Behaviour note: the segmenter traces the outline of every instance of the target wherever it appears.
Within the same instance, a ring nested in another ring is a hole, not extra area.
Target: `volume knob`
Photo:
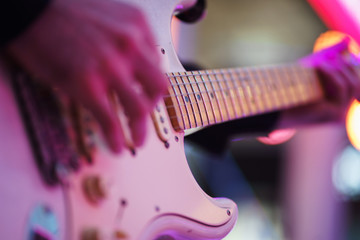
[[[82,184],[85,195],[90,202],[94,203],[98,203],[104,199],[105,199],[107,194],[107,190],[105,185],[101,177],[97,175],[92,175],[85,177]]]

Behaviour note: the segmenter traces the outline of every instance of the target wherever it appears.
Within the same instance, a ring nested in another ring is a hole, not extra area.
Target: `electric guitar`
[[[22,74],[14,76],[1,67],[0,96],[0,134],[5,140],[0,145],[0,210],[0,238],[18,240],[48,239],[57,240],[134,239],[148,240],[195,239],[221,239],[230,232],[237,219],[237,206],[233,201],[223,198],[213,198],[204,193],[195,180],[188,166],[184,152],[184,130],[210,125],[296,106],[319,100],[323,97],[323,91],[314,70],[295,64],[254,68],[224,69],[186,72],[180,63],[173,48],[170,31],[170,22],[173,14],[192,5],[193,0],[161,0],[155,1],[131,0],[130,2],[141,8],[146,15],[157,39],[157,47],[163,59],[170,85],[168,93],[157,106],[148,122],[148,132],[145,145],[138,149],[130,149],[115,156],[106,149],[91,118],[82,110],[29,81]]]

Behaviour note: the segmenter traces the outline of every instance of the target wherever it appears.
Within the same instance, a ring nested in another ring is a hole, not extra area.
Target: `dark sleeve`
[[[270,113],[257,116],[244,118],[245,119],[235,120],[212,126],[205,128],[186,137],[185,140],[195,143],[200,146],[209,151],[215,153],[222,153],[231,137],[238,136],[242,136],[246,137],[251,136],[265,136],[273,130],[274,130],[280,114],[279,112]]]
[[[0,4],[0,47],[2,48],[6,46],[9,42],[21,34],[44,10],[51,0],[3,0]]]

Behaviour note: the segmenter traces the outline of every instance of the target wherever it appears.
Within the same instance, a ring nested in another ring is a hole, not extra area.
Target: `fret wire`
[[[250,111],[249,104],[247,102],[246,95],[245,97],[244,89],[241,85],[241,82],[239,85],[238,83],[240,80],[237,71],[234,69],[233,68],[230,72],[236,86],[237,92],[240,98],[240,100],[241,106],[243,110],[243,114],[247,114],[251,112]],[[234,74],[236,77],[236,79],[233,78]]]
[[[222,108],[220,109],[221,113],[225,108],[226,117],[227,115],[227,120],[232,118],[231,114],[230,114],[226,98],[224,91],[221,84],[220,85],[220,80],[218,78],[218,73],[214,72],[214,70],[212,70],[212,74],[215,78],[216,81],[214,82],[215,86],[217,83],[217,85],[220,90],[219,92],[220,92],[221,97],[219,98],[223,104],[224,108]],[[223,79],[222,81],[224,81]]]
[[[226,79],[222,80],[212,80],[212,82],[218,82],[221,81],[219,82],[229,81]],[[250,79],[246,78],[243,77],[241,75],[239,80],[243,80],[247,81]],[[188,85],[191,83],[178,83],[178,85]],[[298,72],[302,72],[304,70],[303,68],[299,68]],[[261,68],[264,70],[268,70],[272,68],[270,68]],[[201,74],[194,74],[196,75],[191,75],[194,76],[201,76]],[[217,75],[214,73],[210,73],[207,75]],[[188,75],[179,75],[178,77],[182,76],[185,77]],[[234,68],[233,70],[238,71],[239,69]],[[208,81],[203,81],[206,82],[210,82]],[[197,83],[193,83],[191,84],[195,84]]]
[[[253,107],[251,107],[251,101],[248,95],[249,94],[248,91],[247,87],[244,84],[244,82],[248,80],[248,76],[245,76],[245,77],[241,75],[240,69],[235,69],[235,72],[237,76],[237,82],[239,82],[242,92],[242,93],[244,97],[245,104],[247,107],[248,113],[251,114],[252,114],[253,110]]]
[[[199,90],[199,94],[201,95],[202,103],[206,113],[207,122],[210,123],[211,123],[210,117],[210,113],[211,113],[208,108],[206,104],[206,98],[205,100],[206,94],[203,94],[201,90],[201,85],[200,85],[198,80],[197,79],[195,75],[194,78],[194,79],[197,85],[197,87]],[[194,74],[195,71],[190,72],[193,74]]]
[[[264,111],[253,112],[255,113],[250,113],[246,115],[244,115],[240,117],[239,117],[235,119],[239,119],[252,116],[259,114],[261,114],[269,112],[270,111],[268,111],[262,110]],[[169,119],[173,119],[177,117],[175,116],[169,116]],[[227,119],[229,120],[224,120],[223,122],[231,121],[233,119]],[[209,123],[206,125],[202,125],[205,126],[211,125],[213,124]],[[195,128],[193,127],[188,127],[191,128]],[[212,123],[215,124],[217,123]],[[187,127],[186,129],[188,129]]]
[[[248,97],[249,97],[250,108],[255,112],[260,109],[258,105],[258,104],[255,99],[255,95],[253,91],[253,88],[251,79],[253,79],[249,73],[248,68],[243,68],[243,71],[246,77],[247,76],[244,81],[243,81],[245,85],[245,89]]]
[[[241,99],[238,92],[239,91],[232,75],[232,73],[230,69],[228,69],[224,71],[226,71],[228,76],[229,76],[232,87],[228,87],[230,91],[234,93],[235,91],[235,97],[232,99],[236,99],[233,102],[235,109],[238,109],[239,114],[238,115],[242,116],[244,113],[243,107],[241,101]],[[232,90],[234,91],[231,91]]]
[[[220,103],[220,99],[218,94],[215,93],[220,90],[215,91],[215,88],[212,79],[211,80],[209,72],[207,69],[205,72],[207,77],[209,80],[211,86],[213,90],[213,92],[215,95],[215,99],[218,105],[218,109],[221,117],[222,122],[228,119],[226,118],[225,120],[223,113],[222,109],[223,109],[222,105]]]
[[[190,104],[194,118],[194,122],[195,126],[196,127],[200,126],[200,124],[197,117],[196,111],[197,109],[195,108],[199,106],[193,106],[194,101],[192,100],[194,97],[192,93],[190,92],[192,88],[190,83],[190,85],[191,89],[188,88],[188,85],[184,85],[184,88],[187,94],[187,98]],[[185,76],[180,78],[183,83],[185,83],[185,80],[183,80],[188,78]]]
[[[210,103],[215,122],[216,124],[219,120],[217,118],[218,115],[222,121],[222,117],[219,108],[219,106],[216,100],[215,101],[217,109],[216,111],[214,105],[213,101],[214,95],[208,88],[208,84],[206,83],[210,83],[210,81],[206,81],[204,80],[204,76],[206,76],[204,71],[199,71],[200,75],[201,78],[206,90],[208,98],[210,101]],[[200,73],[202,72],[203,74]],[[216,114],[217,113],[219,114]]]
[[[280,88],[285,100],[285,106],[287,106],[291,105],[291,93],[290,96],[288,91],[287,91],[285,83],[284,84],[283,78],[280,71],[279,72],[279,68],[275,68],[273,72],[275,73],[277,77],[277,81],[280,86]]]
[[[190,116],[192,116],[189,109],[188,104],[185,98],[186,96],[188,96],[183,94],[183,90],[182,87],[184,88],[184,86],[177,85],[179,86],[178,87],[182,98],[182,102],[185,104],[183,106],[185,107],[187,115],[186,113],[187,118],[188,116],[189,126],[191,128],[195,126],[192,126],[193,121],[192,120],[191,118],[190,120]],[[178,81],[178,77],[177,77],[176,73],[173,73],[174,79],[178,85]],[[192,108],[191,104],[190,107]]]
[[[307,87],[308,91],[310,94],[310,95],[314,97],[316,95],[316,91],[314,86],[314,82],[313,80],[314,76],[312,76],[316,73],[313,71],[307,71],[307,69],[305,68],[300,70],[302,71],[301,72],[305,74],[306,77],[305,80],[306,81],[308,82]],[[316,75],[315,78],[317,79]]]
[[[310,82],[309,85],[313,86],[313,97],[319,98],[324,96],[324,92],[319,80],[318,81],[318,76],[314,69],[304,69],[301,71],[306,71],[308,76],[312,76],[307,80]]]
[[[280,91],[280,89],[278,85],[276,85],[276,79],[274,78],[274,74],[271,74],[269,69],[268,68],[266,72],[265,70],[262,71],[265,76],[268,76],[269,82],[270,80],[270,85],[267,87],[271,89],[270,93],[271,92],[275,100],[276,104],[276,108],[280,107],[283,103],[282,97]]]
[[[235,104],[235,97],[234,99],[232,92],[233,94],[233,88],[230,88],[229,83],[230,82],[228,78],[225,76],[224,69],[220,69],[219,71],[222,77],[225,81],[224,82],[227,89],[228,94],[227,97],[231,96],[230,97],[230,101],[232,106],[233,113],[234,111],[235,118],[238,118],[239,115],[237,111],[237,107],[235,106],[240,106]]]
[[[201,110],[197,96],[200,93],[195,93],[194,85],[196,84],[192,84],[189,74],[185,73],[188,76],[186,77],[190,84],[192,90],[193,96],[194,97],[197,108],[200,114],[198,115],[200,116],[201,126],[204,126],[204,121],[203,117],[201,113]],[[200,92],[200,89],[199,90]]]
[[[302,97],[296,92],[301,92],[305,90],[305,85],[313,91],[313,98],[318,97],[320,89],[316,91],[319,86],[318,82],[314,81],[315,76],[313,69],[306,69],[298,65],[289,65],[292,67],[288,72],[280,68],[277,73],[274,68],[259,68],[258,72],[253,72],[258,69],[253,68],[251,74],[249,72],[244,76],[239,71],[239,69],[229,69],[226,76],[223,69],[218,70],[221,72],[215,72],[205,71],[205,74],[199,71],[198,74],[191,72],[184,72],[189,82],[185,82],[181,77],[181,83],[177,78],[183,74],[178,73],[171,76],[167,75],[168,79],[174,79],[170,81],[174,94],[168,94],[172,99],[176,98],[176,101],[172,101],[173,105],[167,104],[167,108],[175,107],[183,116],[184,108],[188,114],[189,128],[193,127],[193,123],[190,118],[192,116],[195,121],[195,125],[197,125],[196,113],[188,111],[188,105],[193,109],[193,104],[197,104],[202,124],[207,124],[203,117],[205,112],[210,125],[209,111],[206,103],[209,103],[216,123],[217,119],[215,114],[214,103],[210,97],[210,93],[207,83],[212,87],[212,91],[216,96],[216,104],[220,107],[219,101],[222,101],[229,115],[229,105],[224,96],[225,87],[230,94],[227,99],[231,101],[235,115],[238,116],[236,109],[237,106],[244,109],[241,99],[241,95],[246,94],[245,101],[249,101],[249,93],[253,99],[267,98],[260,93],[266,94],[280,92],[284,94],[291,92],[299,97],[290,99],[288,98],[285,105],[301,102]],[[185,103],[184,96],[189,98],[191,93],[189,93],[191,87],[195,102]],[[202,104],[204,110],[200,109],[196,94],[201,94],[202,98]],[[268,81],[265,81],[267,75],[271,75],[270,80],[275,88],[271,91]],[[300,85],[305,81],[300,79],[299,74],[306,74],[305,80],[310,84]],[[202,91],[198,80],[195,76],[199,76],[206,91]],[[257,110],[251,109],[252,112],[266,111],[270,108],[258,108]],[[187,126],[184,117],[181,119],[185,129]],[[221,109],[219,109],[220,117],[224,120]],[[280,82],[273,78],[276,74],[279,78]],[[246,85],[245,90],[241,87],[237,84]],[[254,84],[256,84],[257,91],[254,94]],[[205,101],[204,94],[208,97],[209,101]],[[188,94],[183,94],[183,89],[185,89]],[[216,81],[218,89],[213,86]],[[250,115],[254,113],[247,114],[243,111],[243,115]],[[205,80],[204,76],[207,76],[208,81]],[[232,95],[232,90],[237,91]],[[239,104],[234,103],[239,99]],[[233,73],[237,75],[235,80]],[[189,77],[193,77],[194,83]],[[174,117],[178,118],[175,113]],[[197,88],[194,87],[195,83]],[[264,90],[265,85],[267,88]],[[185,87],[186,85],[190,88]],[[222,77],[220,78],[220,73]]]
[[[286,70],[284,65],[284,68],[281,70],[286,73],[285,74],[290,82],[290,91],[292,91],[294,95],[295,102],[301,102],[301,98],[300,93],[301,93],[296,80],[296,76],[294,74],[291,70],[290,67],[287,67]]]
[[[188,103],[184,104],[180,105],[180,106],[184,106],[193,104],[197,104],[195,103]],[[210,103],[212,101],[207,101],[207,103]]]
[[[289,99],[286,92],[285,93],[285,89],[282,83],[281,78],[276,70],[277,69],[269,69],[269,71],[273,78],[278,90],[279,90],[280,96],[281,105],[284,106],[288,106],[289,104]]]
[[[188,107],[185,103],[183,93],[182,95],[182,91],[181,86],[180,86],[177,84],[174,84],[177,86],[178,90],[177,92],[181,93],[180,94],[180,103],[179,107],[182,109],[183,115],[185,126],[187,126],[191,127],[191,121],[189,115]],[[177,79],[176,78],[176,74],[174,73],[172,73],[173,79],[176,83],[178,83]],[[179,97],[177,96],[176,96],[177,98]]]
[[[277,108],[278,105],[274,96],[274,93],[270,87],[271,85],[271,80],[267,74],[266,73],[264,69],[259,69],[258,72],[261,77],[259,79],[261,83],[260,84],[261,90],[267,93],[264,96],[265,101],[268,108],[274,109],[278,109]]]
[[[181,95],[177,94],[179,95],[164,95],[164,97],[180,96],[187,96],[187,94],[181,94],[183,95],[179,94]],[[202,93],[203,94],[209,92],[207,91],[202,91],[200,92],[195,92],[198,93]],[[214,90],[214,92],[217,91],[215,92],[219,92],[222,90]],[[192,103],[188,103],[180,106],[184,106],[187,105]],[[231,88],[233,90],[237,88]],[[208,101],[206,102],[210,102],[212,101]],[[287,104],[282,103],[285,105]]]
[[[256,82],[255,85],[256,86],[253,86],[255,94],[255,100],[260,110],[266,110],[266,105],[264,102],[264,97],[260,90],[259,83],[259,76],[257,70],[256,72],[256,68],[250,67],[248,71],[254,80],[252,82],[254,85],[254,81]]]
[[[306,76],[303,81],[307,82],[309,84],[306,84],[306,90],[307,94],[310,94],[308,95],[313,96],[314,92],[314,91],[311,81],[311,77],[308,71],[307,72],[305,68],[304,69],[300,69],[301,73],[302,73]]]
[[[217,79],[218,72],[203,74],[199,71],[199,74],[187,73],[189,82],[189,88],[191,87],[193,93],[196,101],[195,93],[203,95],[206,94],[209,100],[208,101],[202,96],[203,109],[199,109],[200,118],[206,114],[209,121],[202,121],[203,125],[212,124],[209,119],[208,115],[209,111],[205,104],[208,103],[211,107],[214,117],[215,122],[217,122],[213,105],[213,102],[210,97],[207,82],[211,84],[212,90],[217,97],[216,102],[220,107],[219,100],[225,95],[216,93],[218,92],[224,93],[224,87],[226,86],[227,91],[230,91],[230,96],[227,98],[231,100],[234,107],[236,106],[235,101],[241,94],[241,90],[245,91],[237,84],[240,82],[249,84],[249,78],[253,79],[257,85],[259,91],[254,94],[254,87],[252,84],[245,94],[253,94],[252,98],[259,98],[261,95],[261,91],[263,94],[280,92],[279,88],[283,93],[291,87],[297,88],[293,90],[301,91],[302,87],[301,84],[305,81],[300,79],[299,74],[306,74],[305,80],[310,83],[304,85],[310,87],[315,93],[308,97],[308,100],[314,100],[318,98],[321,93],[321,89],[317,90],[320,86],[314,73],[313,69],[306,69],[293,65],[289,72],[285,72],[283,69],[275,74],[282,77],[278,78],[284,81],[274,81],[277,80],[271,77],[275,76],[272,68],[264,69],[260,69],[255,76],[254,72],[246,74],[244,78],[237,68],[232,72],[229,70],[227,76],[221,69],[222,80]],[[190,119],[191,116],[195,121],[196,113],[187,111],[189,104],[193,110],[193,104],[198,104],[198,102],[189,101],[191,103],[185,103],[184,96],[189,97],[190,94],[187,88],[185,88],[186,83],[183,80],[181,85],[178,80],[178,75],[173,74],[173,76],[166,76],[173,80],[170,81],[174,94],[168,94],[171,98],[176,97],[176,101],[171,101],[172,105],[168,104],[166,106],[167,109],[172,108],[178,109],[182,113],[185,109],[187,113],[189,124],[185,124],[185,120],[183,117],[184,128],[186,129],[194,127]],[[274,109],[270,108],[258,108],[257,110],[247,113],[243,112],[242,116],[250,116],[259,113],[267,112]],[[287,100],[284,106],[292,105],[302,103],[304,99],[299,96],[298,98]],[[214,75],[218,83],[219,89],[216,89],[212,84],[215,80],[210,75]],[[200,75],[205,91],[201,91],[200,83],[196,77]],[[276,86],[272,91],[273,87],[269,87],[266,75],[270,76],[270,84],[276,84],[271,86]],[[169,118],[179,120],[179,116],[172,114]],[[183,94],[182,86],[186,90],[187,94]],[[236,94],[231,94],[232,90],[236,90]],[[236,80],[232,73],[237,74]],[[225,81],[225,86],[219,83]],[[209,81],[204,80],[206,75]],[[222,112],[220,108],[219,112],[221,117]],[[241,100],[238,105],[242,107]],[[231,118],[224,120],[222,117],[222,121],[230,120]],[[189,77],[193,77],[194,83]],[[232,83],[233,88],[230,85],[230,80]],[[245,97],[246,102],[250,100]],[[194,85],[195,83],[197,87],[197,91]],[[180,98],[184,104],[181,104]],[[263,87],[267,87],[265,91]],[[286,83],[284,79],[288,80]]]
[[[274,110],[276,109],[265,109],[261,110],[257,110],[256,112],[251,112],[250,114],[250,112],[247,114],[242,115],[244,116],[249,116],[261,113],[269,112]],[[174,106],[172,105],[167,105],[166,108],[171,108]],[[301,101],[298,102],[294,105],[304,103]],[[195,115],[191,113],[190,113],[190,115]],[[312,100],[316,100],[314,99],[309,99]],[[197,104],[195,103],[190,103],[193,104]],[[227,119],[230,120],[232,119]],[[223,120],[226,121],[228,120]]]
[[[304,89],[304,81],[302,81],[299,77],[298,73],[297,73],[295,65],[294,66],[290,66],[289,70],[290,70],[294,77],[294,81],[296,81],[296,85],[298,86],[300,99],[303,101],[307,101],[308,97]]]
[[[276,88],[274,90],[273,85],[274,84],[273,81],[274,81],[270,75],[268,74],[267,69],[260,69],[259,72],[260,76],[262,76],[261,81],[262,85],[261,87],[267,92],[266,96],[267,100],[265,101],[269,101],[270,106],[272,110],[278,109],[280,106],[281,105],[279,99],[278,92]]]
[[[172,104],[174,105],[167,105],[167,108],[172,108],[176,105]],[[256,113],[260,112],[260,110],[259,110],[255,111],[257,112],[253,112]],[[245,115],[250,115],[253,113],[250,114],[251,113],[247,114]],[[275,109],[269,109],[271,111]],[[197,104],[195,103],[189,103],[192,104]],[[210,101],[207,101],[208,104]],[[267,111],[269,110],[265,110],[263,111]],[[183,106],[185,105],[180,105]],[[299,103],[301,103],[300,101]]]
[[[309,97],[315,97],[316,93],[317,95],[314,85],[319,84],[318,76],[314,70],[315,69],[306,68],[302,68],[304,69],[300,69],[300,73],[301,73],[305,76],[305,80],[303,80],[306,84],[306,91]]]
[[[167,94],[168,95],[163,95],[163,97],[180,96],[184,96],[187,94],[183,95],[179,94],[175,95],[171,95]],[[197,94],[195,93],[199,93],[201,94],[205,93],[204,91],[196,92],[196,91],[193,93]],[[222,91],[220,90],[212,90],[215,92]],[[206,86],[205,84],[205,86],[207,90],[207,92],[209,92],[208,88]],[[235,88],[228,88],[232,90],[237,89]],[[204,83],[208,82],[211,83],[208,81],[204,81]],[[190,83],[193,84],[198,84],[194,82],[195,83]],[[177,84],[173,86],[178,86],[178,84]],[[278,84],[276,88],[279,88]],[[310,85],[313,85],[311,82]],[[268,79],[272,79],[270,78],[272,77],[268,78]],[[269,84],[265,84],[263,85],[267,85]],[[274,88],[273,86],[270,88]],[[181,85],[180,83],[179,85]]]
[[[295,90],[293,86],[294,82],[290,75],[289,77],[288,71],[282,67],[279,68],[279,69],[282,73],[283,78],[282,78],[285,83],[286,87],[286,91],[291,94],[290,95],[292,100],[291,102],[298,102],[298,97]]]
[[[294,66],[298,66],[302,68],[309,69],[306,67],[302,67],[301,64],[297,63],[291,63],[287,64],[271,65],[261,67],[257,67],[255,68],[262,69],[273,69],[283,67],[288,67],[294,65]],[[178,72],[178,77],[185,77],[188,75],[184,74],[181,74],[181,72]],[[202,71],[206,71],[219,70],[221,69],[206,69]],[[230,69],[235,70],[241,70],[244,68],[229,68],[230,71]],[[198,76],[202,74],[201,73],[197,74],[194,75]],[[192,71],[186,71],[188,72],[182,72],[184,73],[188,73]],[[249,68],[248,66],[247,68]],[[200,70],[199,72],[201,72]]]
[[[234,118],[234,114],[233,113],[229,107],[228,99],[228,95],[226,91],[223,87],[221,83],[225,82],[225,80],[219,80],[219,70],[213,70],[214,76],[217,81],[218,87],[220,88],[222,97],[224,104],[227,115],[229,119],[233,119]]]
[[[178,108],[175,106],[174,105],[175,115],[178,115],[176,110],[177,108],[179,112],[180,110],[181,119],[182,123],[182,127],[180,123],[179,124],[181,129],[181,127],[185,128],[186,124],[185,123],[185,114],[184,114],[182,109],[180,105],[181,105],[180,101],[178,96],[177,96],[173,98],[175,98],[176,99],[178,106]],[[174,96],[176,95],[176,86],[172,84],[172,82],[170,79],[171,88],[174,93]],[[167,98],[173,99],[170,93],[170,97]],[[168,75],[167,75],[168,77],[170,76]],[[166,99],[165,102],[166,104]]]

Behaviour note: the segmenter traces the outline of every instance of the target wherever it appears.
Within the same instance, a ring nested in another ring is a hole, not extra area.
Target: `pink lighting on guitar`
[[[275,130],[270,133],[267,137],[260,137],[256,138],[261,142],[268,145],[274,145],[281,144],[289,140],[295,135],[296,131],[295,129],[283,129],[279,130]]]
[[[324,22],[330,29],[342,32],[348,34],[354,38],[359,44],[360,41],[360,33],[359,29],[360,25],[360,18],[357,16],[360,8],[360,1],[352,0],[307,0],[310,4]]]
[[[358,101],[354,101],[349,110],[348,113],[346,120],[346,124],[347,132],[349,139],[352,144],[356,149],[360,150],[360,104]]]
[[[349,35],[353,38],[350,44],[350,52],[358,56],[360,52],[359,48],[360,40],[360,19],[359,15],[360,5],[360,1],[352,0],[307,0],[310,4],[318,14],[319,16],[330,29],[336,30],[345,33]],[[360,149],[360,116],[360,103],[355,100],[351,105],[347,116],[346,125],[348,135],[351,142],[355,148]]]

